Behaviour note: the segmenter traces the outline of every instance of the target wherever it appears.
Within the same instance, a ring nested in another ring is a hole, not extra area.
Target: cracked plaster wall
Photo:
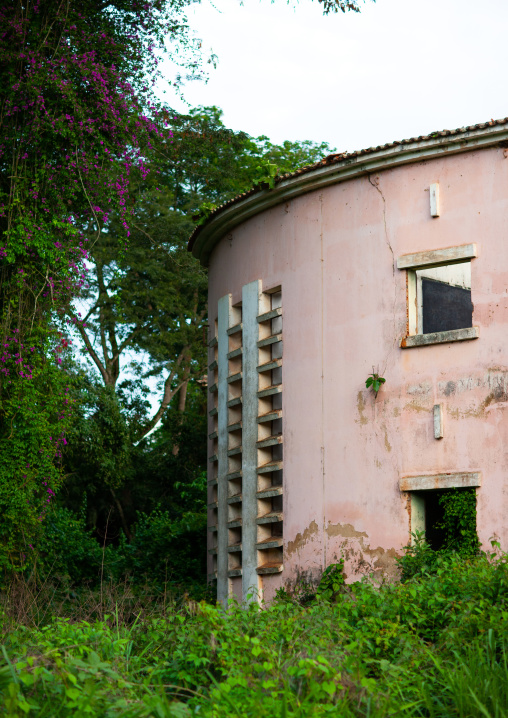
[[[484,545],[495,534],[508,550],[508,535],[503,518],[508,511],[508,308],[508,243],[505,238],[508,209],[508,162],[501,149],[488,149],[417,163],[344,182],[282,204],[245,221],[215,247],[210,260],[210,322],[212,326],[218,298],[231,291],[234,303],[241,300],[241,286],[261,277],[265,289],[282,284],[284,321],[283,395],[284,435],[284,572],[264,579],[265,597],[270,598],[278,586],[302,572],[318,575],[325,566],[344,555],[349,581],[371,572],[394,574],[394,558],[409,539],[408,497],[397,489],[400,476],[432,472],[481,471],[483,484],[478,491],[478,530]],[[473,324],[481,327],[479,340],[401,350],[399,343],[407,328],[406,273],[395,268],[394,260],[402,254],[469,243],[477,243],[480,256],[472,261]],[[428,189],[432,182],[441,183],[441,217],[430,218]],[[432,406],[444,404],[445,437],[437,442],[433,436]],[[364,383],[373,366],[386,380],[376,400]]]

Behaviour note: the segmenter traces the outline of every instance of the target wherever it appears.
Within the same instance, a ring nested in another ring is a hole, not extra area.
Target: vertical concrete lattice
[[[209,482],[209,529],[212,534],[213,571],[208,579],[216,579],[218,600],[224,603],[234,594],[245,600],[258,600],[262,598],[262,576],[282,572],[283,566],[282,346],[282,310],[280,289],[262,292],[261,280],[243,286],[241,304],[232,307],[231,294],[219,299],[215,333],[209,344],[212,354],[209,366],[209,384],[214,403],[209,413],[213,431],[209,435],[214,450],[210,458]]]

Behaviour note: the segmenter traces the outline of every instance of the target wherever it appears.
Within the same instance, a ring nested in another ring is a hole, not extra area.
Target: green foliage
[[[259,186],[263,189],[273,189],[275,186],[275,180],[277,176],[277,166],[268,162],[265,162],[257,166],[253,175],[253,181],[254,185]]]
[[[57,576],[75,585],[84,583],[95,584],[100,580],[102,562],[108,566],[111,561],[111,548],[107,547],[105,556],[103,549],[93,535],[86,527],[84,515],[78,516],[68,509],[61,507],[55,506],[49,513],[37,544],[37,562],[36,569],[40,575],[46,579]]]
[[[180,590],[183,585],[195,596],[210,595],[205,585],[206,567],[206,506],[203,498],[206,494],[206,475],[200,475],[193,483],[177,487],[185,509],[185,504],[194,504],[192,510],[182,510],[175,519],[169,512],[156,508],[149,513],[139,513],[137,521],[133,525],[132,541],[127,542],[123,534],[116,543],[98,542],[94,532],[86,527],[85,506],[79,516],[68,509],[56,506],[49,511],[32,552],[26,559],[25,566],[42,580],[49,581],[56,577],[75,591],[84,586],[91,588],[97,587],[104,581],[126,582],[133,587],[150,587],[152,591]]]
[[[435,572],[436,566],[440,561],[441,553],[434,551],[425,539],[425,533],[421,531],[417,531],[412,534],[413,539],[413,543],[404,547],[404,554],[396,560],[401,572],[401,581],[404,582],[415,577],[429,575]]]
[[[376,396],[380,389],[382,384],[386,383],[386,379],[380,376],[376,373],[372,373],[366,380],[365,384],[367,388],[372,388]]]
[[[341,12],[345,13],[350,11],[355,12],[360,12],[360,9],[358,0],[317,0],[323,5],[323,11],[325,15],[332,13],[336,13]]]
[[[340,562],[334,564],[330,564],[324,571],[317,589],[316,597],[326,600],[331,600],[336,597],[339,592],[344,588],[345,584],[344,563],[344,559],[341,559]]]
[[[76,408],[74,419],[68,439],[69,447],[66,451],[66,466],[86,477],[86,489],[93,494],[99,487],[116,488],[127,480],[132,473],[133,450],[132,443],[133,423],[135,429],[135,417],[131,416],[119,400],[112,387],[103,387],[86,377],[82,377],[75,388]]]
[[[158,59],[168,39],[191,51],[190,67],[196,60],[181,2],[111,0],[107,5],[89,0],[79,3],[48,0],[42,3],[15,0],[0,7],[0,215],[0,449],[3,457],[0,472],[0,571],[22,568],[28,560],[48,506],[63,480],[61,456],[69,426],[68,380],[62,360],[69,346],[64,316],[86,283],[87,243],[92,235],[97,240],[113,212],[117,220],[115,253],[118,258],[129,234],[129,224],[137,192],[130,182],[131,176],[143,177],[154,167],[154,143],[172,135],[151,97],[151,81],[156,81]],[[84,321],[72,316],[81,327]]]
[[[203,578],[206,574],[206,529],[207,523],[206,508],[202,506],[200,511],[183,512],[177,519],[172,519],[169,512],[156,508],[149,514],[141,514],[134,526],[134,538],[130,544],[124,543],[116,550],[120,555],[123,563],[123,571],[127,576],[131,575],[135,583],[154,584],[161,590],[167,585],[187,585],[203,583]],[[206,477],[200,475],[195,485],[191,485],[188,490],[201,496],[205,495]]]
[[[35,351],[30,354],[30,378],[5,382],[0,391],[0,450],[2,458],[0,465],[0,512],[2,519],[0,526],[0,576],[12,569],[22,569],[41,530],[41,524],[52,501],[62,482],[61,453],[65,440],[65,432],[69,427],[71,402],[68,391],[68,379],[55,362]],[[20,353],[29,352],[19,341]]]
[[[204,107],[192,108],[188,115],[177,115],[172,122],[174,142],[164,147],[164,161],[161,166],[157,184],[172,210],[190,217],[202,210],[206,212],[241,193],[247,191],[260,182],[272,182],[275,177],[315,163],[335,150],[326,143],[284,141],[281,145],[274,144],[264,135],[254,138],[243,132],[236,132],[226,127],[222,120],[222,110],[216,106]]]
[[[133,620],[122,621],[117,612],[93,622],[55,619],[48,625],[15,628],[3,636],[4,646],[0,659],[0,687],[5,715],[71,716],[80,715],[159,717],[249,718],[272,715],[288,718],[311,716],[439,718],[505,717],[508,695],[508,650],[505,625],[508,618],[508,568],[505,556],[483,555],[468,560],[456,554],[443,557],[435,573],[414,578],[406,583],[377,586],[361,581],[338,593],[335,601],[319,601],[303,606],[294,601],[276,602],[268,607],[229,605],[228,609],[184,599],[179,608],[174,604]]]
[[[298,574],[295,580],[286,582],[285,586],[277,589],[275,597],[277,602],[293,602],[303,606],[308,604],[314,601],[316,597],[317,583],[313,576],[303,572]]]
[[[452,489],[441,492],[438,499],[440,505],[444,507],[443,520],[436,525],[443,534],[443,548],[435,551],[426,540],[424,532],[418,531],[412,534],[413,538],[412,544],[404,547],[404,554],[397,562],[401,571],[401,578],[403,582],[416,577],[429,575],[434,573],[454,554],[467,558],[472,558],[479,554],[480,544],[476,530],[476,491],[473,487],[465,489]]]
[[[212,202],[204,201],[198,208],[197,213],[192,216],[197,225],[204,224],[208,218],[218,206]]]
[[[444,515],[443,520],[439,527],[444,533],[444,544],[448,549],[456,551],[465,556],[474,556],[479,552],[480,544],[476,530],[476,488],[467,488],[465,489],[454,489],[443,491],[439,497],[439,503],[444,509]]]
[[[133,382],[126,388],[123,382],[115,391],[110,387],[103,387],[96,380],[78,378],[73,388],[76,409],[64,457],[64,464],[67,475],[60,497],[61,503],[78,514],[86,494],[86,527],[94,531],[101,545],[107,532],[106,542],[117,544],[122,533],[132,542],[135,531],[134,525],[139,512],[150,514],[158,504],[175,522],[184,513],[201,513],[206,497],[206,491],[198,478],[206,468],[206,388],[197,382],[189,381],[185,413],[178,410],[177,396],[166,413],[158,429],[147,438],[136,444],[134,440],[139,424],[145,420],[148,409],[143,389]],[[194,548],[200,555],[204,554],[205,544]]]

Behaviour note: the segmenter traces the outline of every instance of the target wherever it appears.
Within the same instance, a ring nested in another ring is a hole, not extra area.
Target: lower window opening
[[[477,536],[476,523],[476,488],[452,488],[447,489],[413,492],[412,501],[412,532],[419,531],[424,531],[426,541],[433,550],[453,550],[464,555],[473,555],[479,550],[480,544]]]

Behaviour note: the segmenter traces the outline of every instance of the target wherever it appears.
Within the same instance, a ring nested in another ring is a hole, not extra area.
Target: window
[[[456,503],[455,519],[453,517],[454,509],[448,511],[447,526],[444,526],[446,498],[451,496],[452,492],[459,492],[473,496],[472,501],[476,507],[476,493],[481,486],[481,476],[479,472],[460,472],[456,473],[434,474],[402,477],[399,483],[400,491],[409,492],[410,500],[410,533],[425,532],[426,538],[431,547],[436,550],[444,547],[450,540],[450,528],[454,529],[454,520],[456,519],[456,541],[459,545],[464,526],[459,524],[465,517],[460,503]],[[476,532],[476,508],[469,518],[471,524],[467,529],[471,532]]]
[[[435,490],[431,491],[416,493],[412,495],[412,507],[411,526],[413,530],[424,531],[426,540],[433,550],[438,550],[444,547],[445,541],[445,533],[443,527],[444,509],[439,500],[444,491]]]
[[[471,278],[471,267],[470,262],[416,270],[417,295],[418,307],[418,326],[423,334],[467,328],[472,327]]]
[[[401,256],[397,262],[398,269],[407,270],[408,319],[407,336],[402,340],[401,347],[408,347],[478,338],[478,328],[472,326],[473,308],[471,297],[471,259],[477,256],[476,245],[471,244]]]

